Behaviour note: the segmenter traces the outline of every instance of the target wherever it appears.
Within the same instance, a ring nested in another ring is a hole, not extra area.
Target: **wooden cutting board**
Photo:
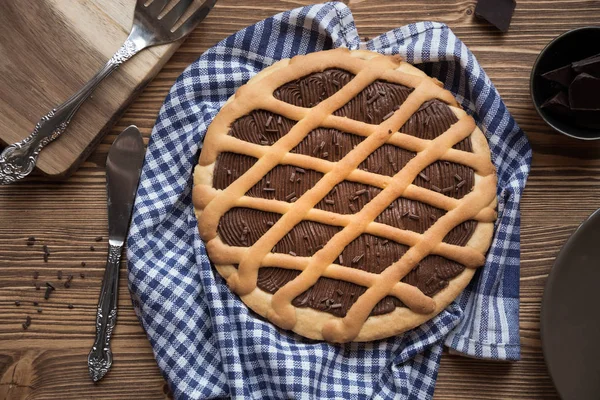
[[[131,27],[136,0],[1,0],[0,5],[0,142],[4,145],[21,140],[30,134],[40,117],[65,100],[94,75],[123,43]],[[154,77],[182,42],[173,43],[144,50],[119,68],[102,83],[74,117],[65,133],[41,152],[37,167],[44,174],[59,178],[67,178],[89,154],[95,145],[116,121],[128,105],[148,82]]]

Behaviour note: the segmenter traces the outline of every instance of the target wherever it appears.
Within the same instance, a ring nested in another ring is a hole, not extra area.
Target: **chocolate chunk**
[[[476,16],[484,19],[489,22],[503,32],[507,32],[509,28],[516,4],[516,0],[479,0],[476,6],[475,11]]]
[[[18,306],[20,306],[20,301],[16,300],[18,301],[15,301],[15,305]]]
[[[568,87],[571,83],[575,77],[575,73],[572,68],[571,64],[552,70],[541,75],[544,78],[550,81],[558,83],[563,86]]]
[[[27,239],[27,246],[33,246],[35,243],[35,239],[36,241],[35,237],[32,236]]]
[[[75,308],[74,307],[73,304],[68,304],[68,308],[71,309]]]
[[[96,242],[101,242],[103,239],[103,237],[101,236],[97,236],[95,239]]]
[[[554,114],[562,116],[568,116],[572,115],[572,111],[569,103],[569,99],[567,93],[562,91],[544,102],[540,107]]]
[[[596,110],[600,111],[600,79],[586,73],[582,73],[575,78],[569,88],[569,101],[570,105],[573,110]]]
[[[572,63],[572,68],[575,72],[580,73],[586,73],[600,79],[600,54],[597,55]]]

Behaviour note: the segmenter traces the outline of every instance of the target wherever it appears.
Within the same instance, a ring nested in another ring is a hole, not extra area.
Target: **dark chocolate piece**
[[[569,100],[567,93],[562,91],[544,102],[540,107],[554,114],[562,116],[568,116],[572,115],[572,111],[570,107]]]
[[[586,73],[580,73],[573,81],[569,88],[569,102],[572,110],[595,110],[600,112],[600,79]]]
[[[600,79],[600,54],[597,55],[572,63],[572,67],[575,72],[580,73],[586,73]]]
[[[475,15],[480,18],[482,18],[489,22],[503,32],[507,32],[509,28],[516,4],[516,0],[479,0],[475,9]]]
[[[575,77],[576,75],[572,68],[571,64],[552,70],[541,75],[544,78],[550,81],[555,82],[565,87],[569,86]]]

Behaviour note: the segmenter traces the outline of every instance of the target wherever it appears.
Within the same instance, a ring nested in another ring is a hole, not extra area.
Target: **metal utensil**
[[[85,100],[90,96],[101,81],[113,72],[116,68],[147,47],[173,42],[183,38],[189,33],[203,20],[213,7],[217,0],[207,0],[188,18],[177,29],[173,29],[194,0],[179,0],[164,16],[159,17],[170,0],[153,0],[149,5],[147,0],[137,0],[131,32],[121,47],[97,74],[78,91],[62,104],[41,118],[30,135],[21,141],[6,147],[0,155],[0,184],[9,184],[24,178],[32,172],[40,152],[45,146],[63,134],[72,118]]]
[[[96,323],[96,338],[88,357],[88,367],[91,378],[95,382],[101,379],[108,371],[112,364],[113,359],[110,344],[112,333],[116,323],[118,290],[119,270],[122,249],[127,233],[136,192],[144,157],[145,149],[142,137],[137,127],[132,125],[124,130],[117,138],[109,150],[106,166],[107,174],[108,215],[109,237],[109,249],[105,271],[98,303]]]

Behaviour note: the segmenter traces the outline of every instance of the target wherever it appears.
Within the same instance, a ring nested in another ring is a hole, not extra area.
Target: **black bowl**
[[[553,83],[541,77],[542,74],[569,64],[600,53],[600,26],[598,27],[584,27],[569,31],[557,37],[542,50],[534,64],[531,72],[530,85],[531,94],[534,105],[538,113],[547,124],[557,131],[571,137],[584,140],[595,140],[600,139],[600,129],[587,128],[576,125],[573,121],[555,115],[541,108],[542,104],[556,93],[556,89]]]

